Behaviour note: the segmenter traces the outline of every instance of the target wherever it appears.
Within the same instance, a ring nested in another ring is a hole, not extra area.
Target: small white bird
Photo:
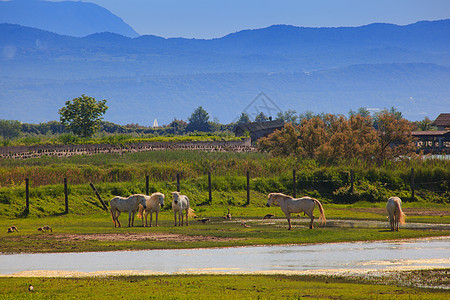
[[[28,291],[33,291],[34,287],[30,284],[28,288],[30,290]]]

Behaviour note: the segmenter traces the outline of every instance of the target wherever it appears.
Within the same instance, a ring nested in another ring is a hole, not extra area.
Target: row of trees
[[[359,113],[353,113],[347,118],[342,115],[335,115],[329,114],[304,118],[298,125],[287,122],[283,129],[276,131],[267,137],[259,140],[259,148],[276,156],[288,156],[293,155],[297,157],[311,158],[326,162],[355,159],[381,162],[413,153],[415,147],[411,133],[413,127],[411,123],[402,117],[398,111],[391,109],[391,111],[385,110],[373,116]]]

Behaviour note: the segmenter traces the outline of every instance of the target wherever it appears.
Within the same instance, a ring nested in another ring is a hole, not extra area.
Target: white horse
[[[137,217],[142,219],[142,223],[144,227],[144,217],[143,213],[145,210],[145,227],[149,226],[148,225],[147,222],[147,217],[149,213],[150,215],[150,228],[152,225],[152,220],[153,212],[155,212],[156,218],[156,222],[155,226],[158,227],[158,215],[162,206],[164,206],[164,194],[157,192],[155,193],[154,193],[150,196],[145,195],[146,203],[147,207],[146,209],[141,205],[139,205],[139,211]]]
[[[286,216],[288,221],[289,226],[289,230],[292,228],[291,223],[291,213],[298,213],[303,212],[310,217],[311,220],[309,228],[312,229],[314,220],[313,211],[316,204],[319,209],[320,215],[319,219],[321,219],[323,225],[326,221],[323,208],[320,202],[316,199],[308,197],[304,197],[295,199],[287,195],[280,193],[270,193],[268,196],[268,200],[266,206],[269,207],[274,204],[278,204],[283,212]]]
[[[127,227],[134,226],[134,216],[138,209],[139,204],[143,206],[144,210],[146,207],[146,202],[145,195],[139,194],[134,194],[127,198],[118,196],[114,197],[110,202],[110,210],[111,214],[115,227],[121,227],[121,225],[118,218],[122,212],[128,212],[129,216],[129,223]]]
[[[178,215],[178,226],[183,226],[184,217],[183,212],[184,211],[186,215],[186,225],[187,227],[189,225],[188,220],[189,210],[190,206],[188,197],[184,195],[182,195],[178,192],[172,192],[173,201],[172,202],[172,209],[174,213],[175,225],[176,227],[177,225],[177,213]]]
[[[398,197],[390,197],[387,202],[386,208],[388,213],[390,225],[392,231],[398,231],[399,227],[399,223],[404,224],[405,224],[405,215],[402,210],[401,205],[401,199]]]

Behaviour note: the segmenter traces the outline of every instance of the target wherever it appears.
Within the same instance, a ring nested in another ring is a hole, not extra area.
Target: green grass
[[[142,227],[140,219],[135,218],[135,227],[128,228],[127,215],[123,213],[120,217],[123,228],[114,228],[109,213],[100,211],[94,214],[80,215],[72,214],[48,217],[10,218],[0,218],[0,228],[5,228],[0,233],[0,252],[64,252],[160,249],[222,247],[254,245],[296,244],[403,239],[450,235],[450,230],[420,230],[401,228],[400,232],[392,232],[387,229],[388,224],[384,211],[379,211],[355,214],[354,209],[360,210],[365,208],[346,205],[337,205],[323,206],[330,225],[337,219],[344,220],[343,225],[322,227],[316,219],[313,230],[308,229],[309,218],[292,216],[293,230],[287,230],[287,221],[278,207],[239,206],[230,207],[233,217],[231,221],[222,219],[227,212],[226,207],[206,206],[196,207],[196,214],[201,218],[209,218],[211,222],[204,224],[191,218],[189,227],[174,227],[173,213],[168,209],[160,212],[159,227]],[[144,238],[136,240],[103,240],[97,237],[83,239],[84,235],[113,234],[123,234],[134,233],[139,235],[152,234],[174,234],[182,236],[193,236],[194,238],[187,243],[181,240],[149,240]],[[442,220],[449,221],[449,215],[444,215],[446,207],[442,206],[429,210],[439,213],[429,218],[432,223],[442,223]],[[369,220],[383,222],[374,226],[358,225],[357,220]],[[39,233],[36,228],[49,224],[53,229],[52,233]],[[19,233],[8,234],[5,229],[13,225],[19,227]],[[276,214],[276,218],[263,221],[262,217],[268,213]],[[247,223],[250,227],[242,227],[241,220]],[[76,239],[68,238],[72,235],[77,235]]]
[[[1,299],[103,299],[107,298],[148,299],[296,299],[304,298],[331,299],[446,299],[449,291],[399,286],[393,284],[386,285],[367,282],[362,283],[358,280],[345,279],[337,277],[266,275],[174,275],[170,276],[128,276],[93,278],[0,278]],[[30,284],[34,287],[32,293],[27,289]]]

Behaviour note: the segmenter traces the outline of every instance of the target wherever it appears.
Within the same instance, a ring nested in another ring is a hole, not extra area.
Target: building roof
[[[450,113],[441,113],[435,120],[432,124],[433,126],[444,127],[450,127]]]
[[[237,126],[235,132],[243,132],[247,131],[250,133],[254,133],[260,131],[271,129],[275,130],[276,129],[281,128],[285,125],[283,120],[273,120],[275,121],[254,122],[241,124]]]
[[[450,131],[413,131],[411,132],[412,136],[419,137],[429,136],[430,137],[442,136],[446,136],[450,135]]]

